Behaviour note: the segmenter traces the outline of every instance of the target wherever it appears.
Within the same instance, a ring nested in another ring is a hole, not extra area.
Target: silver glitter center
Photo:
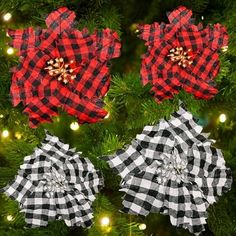
[[[44,176],[45,180],[46,180],[43,188],[46,193],[46,196],[49,197],[49,198],[54,196],[55,192],[64,192],[67,188],[68,181],[66,180],[64,176],[59,173],[58,172],[54,167],[52,167],[50,173],[45,174]]]
[[[156,179],[159,184],[163,184],[167,181],[170,180],[177,181],[179,184],[181,181],[186,182],[187,180],[187,162],[180,157],[176,151],[174,151],[172,155],[169,157],[166,156],[163,161],[163,163],[162,165],[158,167],[156,172],[158,176],[157,177]]]

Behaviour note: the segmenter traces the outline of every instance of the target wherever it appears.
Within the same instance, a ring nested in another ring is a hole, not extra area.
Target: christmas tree
[[[169,217],[158,214],[151,214],[144,218],[138,216],[128,215],[120,212],[122,195],[119,191],[120,178],[114,174],[105,162],[98,157],[109,155],[114,153],[125,145],[130,143],[135,136],[142,131],[144,126],[156,124],[162,118],[168,119],[172,113],[178,109],[180,99],[198,119],[198,123],[204,127],[204,131],[212,133],[210,138],[216,141],[213,146],[222,149],[228,168],[230,167],[235,179],[236,161],[236,127],[236,43],[236,2],[232,0],[180,0],[171,0],[163,1],[155,0],[135,1],[131,0],[127,1],[93,0],[89,1],[79,0],[70,1],[66,0],[32,0],[1,0],[0,5],[1,24],[0,39],[0,136],[0,188],[4,187],[7,183],[13,179],[23,161],[24,157],[31,154],[36,146],[42,141],[45,135],[45,129],[57,136],[89,158],[96,168],[102,171],[105,181],[105,185],[93,203],[94,215],[94,225],[89,229],[67,227],[63,221],[52,221],[47,227],[37,228],[25,228],[24,216],[19,210],[18,204],[4,195],[0,194],[0,235],[64,235],[119,235],[123,236],[150,235],[163,236],[186,235],[193,235],[186,230],[174,227],[170,224]],[[23,29],[30,26],[34,27],[39,26],[45,28],[45,18],[51,11],[64,6],[76,13],[78,23],[77,28],[81,30],[86,26],[91,34],[96,29],[100,30],[108,28],[118,32],[122,42],[121,57],[111,60],[111,70],[112,78],[110,88],[104,100],[108,113],[103,121],[93,124],[78,124],[76,118],[67,114],[61,110],[60,115],[54,119],[52,123],[39,125],[35,130],[28,126],[28,117],[22,113],[24,108],[20,105],[13,107],[11,103],[10,93],[11,77],[10,69],[18,64],[18,58],[14,49],[6,44],[12,40],[6,35],[7,29]],[[183,90],[172,99],[164,100],[161,104],[157,104],[150,92],[150,85],[141,86],[140,78],[141,56],[147,50],[142,40],[137,37],[138,31],[138,24],[150,24],[154,22],[169,22],[165,13],[173,10],[181,4],[192,10],[196,23],[200,22],[204,25],[219,23],[226,26],[229,36],[229,47],[220,53],[220,71],[215,80],[219,91],[215,97],[209,100],[198,99]],[[231,190],[223,196],[214,204],[208,208],[207,229],[201,234],[207,236],[236,236],[236,191],[234,181]]]

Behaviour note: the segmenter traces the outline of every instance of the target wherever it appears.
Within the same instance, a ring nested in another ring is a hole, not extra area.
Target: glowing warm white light
[[[109,217],[103,217],[101,220],[101,226],[108,226],[110,224],[110,220]]]
[[[15,136],[17,139],[21,139],[22,138],[22,134],[21,133],[17,131],[15,134]]]
[[[3,15],[3,20],[5,21],[9,21],[11,19],[12,15],[11,13],[5,13],[7,14]]]
[[[2,135],[3,138],[7,138],[9,135],[9,131],[7,130],[3,130],[1,135]]]
[[[3,118],[5,116],[2,114],[0,114],[0,118]]]
[[[146,224],[143,223],[139,225],[139,229],[141,230],[145,230],[146,228]]]
[[[13,216],[11,215],[7,215],[7,220],[9,221],[13,221]]]
[[[108,119],[110,115],[109,111],[106,116],[105,115],[104,119]]]
[[[12,55],[14,53],[14,49],[11,47],[10,46],[7,50],[7,54]]]
[[[74,131],[78,130],[79,129],[79,125],[78,122],[72,122],[70,125],[70,129]]]
[[[219,121],[222,123],[224,123],[225,122],[227,118],[225,114],[223,112],[219,117]]]
[[[222,52],[224,52],[228,51],[228,46],[224,46],[221,48]]]

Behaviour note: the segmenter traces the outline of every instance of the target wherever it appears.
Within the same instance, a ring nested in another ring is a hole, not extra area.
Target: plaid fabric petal
[[[68,226],[74,226],[91,227],[93,215],[92,207],[92,203],[95,199],[95,195],[103,185],[103,179],[100,172],[96,170],[91,162],[86,158],[82,158],[75,150],[70,148],[68,144],[63,143],[58,137],[52,135],[47,132],[46,137],[41,144],[41,146],[35,149],[33,154],[24,158],[24,163],[22,164],[14,181],[1,190],[8,196],[18,201],[22,210],[25,215],[25,221],[29,227],[33,227],[46,226],[50,221],[63,219]]]
[[[214,50],[218,50],[223,47],[228,45],[228,43],[229,37],[227,33],[227,29],[222,25],[218,24],[213,25],[215,26],[210,25],[206,27],[206,31],[208,31],[208,34],[207,34],[209,38],[208,39],[209,47],[213,49]]]
[[[54,11],[48,15],[45,21],[48,28],[59,34],[62,32],[70,29],[73,28],[74,21],[76,17],[75,13],[72,11],[71,11],[65,7],[62,7]]]
[[[163,30],[162,31],[164,25],[162,24],[160,25],[159,23],[155,22],[152,24],[147,24],[141,25],[141,23],[138,27],[139,33],[138,37],[146,41],[147,43],[144,45],[149,45],[154,43],[154,40],[157,41],[162,37],[164,33]]]
[[[144,127],[143,132],[137,136],[127,148],[107,157],[103,157],[108,163],[111,168],[122,178],[120,191],[124,192],[123,201],[123,212],[131,214],[146,216],[150,213],[155,213],[159,212],[165,215],[169,215],[172,225],[185,228],[196,235],[199,235],[205,228],[207,217],[207,207],[217,201],[217,198],[230,189],[232,182],[232,178],[230,169],[226,168],[224,159],[220,150],[212,147],[212,141],[208,139],[208,134],[202,133],[202,127],[198,125],[192,114],[187,111],[185,107],[181,105],[178,111],[172,114],[169,120],[162,119],[157,125]]]
[[[78,117],[78,123],[94,123],[99,121],[107,115],[106,111],[102,109],[103,103],[101,99],[105,96],[109,88],[111,78],[109,70],[109,60],[119,56],[120,52],[120,44],[117,33],[109,29],[104,29],[103,31],[90,34],[86,28],[80,31],[73,27],[75,17],[75,13],[64,7],[62,7],[49,14],[46,20],[47,29],[38,29],[34,31],[32,28],[22,30],[8,31],[13,40],[12,43],[19,51],[20,56],[19,65],[12,69],[13,74],[12,79],[11,91],[12,103],[15,106],[22,102],[25,107],[24,113],[29,115],[29,119],[30,127],[35,128],[40,124],[46,122],[51,122],[53,116],[58,116],[57,108],[61,108],[70,115]],[[51,70],[56,71],[48,62],[63,58],[63,64],[59,66],[57,73],[50,75]],[[66,82],[60,81],[60,73],[65,73],[73,73],[68,75],[71,80]]]
[[[18,55],[23,55],[28,49],[37,48],[40,44],[41,40],[40,38],[43,32],[44,31],[40,28],[38,28],[35,30],[31,27],[28,28],[24,30],[16,29],[18,30],[9,29],[8,32],[9,37],[13,38],[11,39],[13,40],[9,43],[10,45],[18,50]]]
[[[179,93],[181,87],[187,92],[193,94],[198,99],[210,99],[218,92],[213,81],[219,72],[220,68],[218,50],[228,45],[228,35],[225,27],[219,24],[212,26],[208,25],[205,29],[201,24],[193,25],[192,11],[182,6],[176,9],[168,15],[169,24],[163,23],[159,24],[157,23],[142,25],[138,26],[140,38],[146,41],[147,51],[142,57],[142,63],[140,72],[143,86],[149,83],[153,86],[151,90],[154,94],[155,100],[159,103],[166,99],[173,98],[174,95]],[[179,57],[180,53],[182,57]],[[181,52],[177,51],[182,50]]]
[[[167,13],[168,18],[170,23],[174,25],[175,26],[182,27],[186,27],[190,24],[192,23],[193,19],[191,18],[192,16],[192,11],[183,6],[178,6],[174,11]]]
[[[119,42],[119,37],[117,33],[117,32],[112,31],[108,28],[105,29],[99,32],[95,32],[92,36],[94,41],[96,42],[95,49],[95,54],[101,61],[105,61],[109,60],[113,58],[119,57],[120,53],[121,44]]]

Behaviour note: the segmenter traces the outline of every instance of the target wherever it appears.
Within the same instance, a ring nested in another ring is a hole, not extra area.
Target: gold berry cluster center
[[[57,58],[53,59],[50,59],[47,63],[48,66],[43,69],[47,70],[49,75],[53,77],[56,77],[58,81],[61,81],[65,83],[66,84],[72,80],[73,80],[76,78],[75,69],[75,63],[72,59],[69,63],[65,63],[63,58]]]
[[[192,57],[193,59],[192,50],[190,49],[185,50],[181,47],[178,47],[170,49],[169,54],[167,55],[170,59],[171,61],[179,63],[178,64],[178,65],[184,67],[184,68],[192,64],[193,62]]]

